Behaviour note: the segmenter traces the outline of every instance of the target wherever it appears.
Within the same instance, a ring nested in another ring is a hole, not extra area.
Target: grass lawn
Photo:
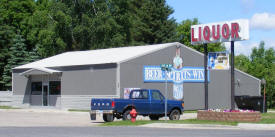
[[[87,110],[75,109],[68,109],[68,111],[75,112],[89,112],[91,110]]]
[[[180,124],[207,124],[224,125],[228,125],[235,126],[239,123],[237,122],[230,122],[214,121],[202,120],[192,119],[188,119],[186,120],[182,120],[172,121],[168,120],[167,123]],[[146,124],[157,123],[165,123],[165,121],[163,120],[156,121],[144,120],[139,120],[134,123],[133,123],[130,121],[123,121],[107,122],[100,125],[101,126],[137,126]],[[253,123],[258,124],[275,124],[275,113],[263,113],[265,114],[261,114],[262,118],[260,122]]]
[[[256,123],[263,124],[275,124],[275,113],[263,113],[265,114],[261,114],[262,118],[260,122],[258,122]]]
[[[21,108],[17,108],[10,106],[0,106],[0,109],[19,109]]]
[[[197,110],[185,110],[184,113],[197,113]]]

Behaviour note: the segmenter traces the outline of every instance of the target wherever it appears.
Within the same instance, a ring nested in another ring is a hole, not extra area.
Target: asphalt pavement
[[[269,131],[249,130],[219,129],[192,129],[170,128],[156,128],[134,127],[0,127],[0,137],[275,137],[275,131]]]
[[[89,137],[153,137],[222,137],[241,137],[245,136],[250,137],[275,137],[275,124],[240,124],[236,126],[209,125],[199,124],[179,124],[157,123],[150,124],[134,127],[99,127],[98,124],[103,123],[101,115],[95,122],[90,120],[88,112],[71,112],[64,110],[38,109],[21,109],[1,110],[0,108],[0,137]],[[181,119],[192,119],[196,118],[196,113],[184,113]],[[138,117],[138,120],[149,120],[149,117]]]

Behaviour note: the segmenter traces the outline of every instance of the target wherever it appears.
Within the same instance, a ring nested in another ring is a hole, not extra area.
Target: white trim
[[[19,74],[20,75],[26,75],[24,76],[29,75],[26,73],[28,73],[35,70],[41,71],[49,74],[57,73],[61,73],[61,71],[53,70],[54,69],[42,68],[34,68],[30,69]]]
[[[120,88],[121,90],[120,86],[121,87],[120,83],[121,85],[120,80],[120,65],[121,64],[117,63],[116,74],[116,95],[120,97]]]
[[[12,94],[13,96],[14,83],[13,79],[14,81],[13,73],[12,71],[12,89],[11,87]]]

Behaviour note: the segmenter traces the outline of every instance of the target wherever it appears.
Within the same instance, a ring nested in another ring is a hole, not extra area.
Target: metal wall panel
[[[176,47],[177,43],[175,46],[169,47],[144,56],[138,57],[134,59],[124,62],[120,64],[120,92],[121,90],[120,97],[123,98],[124,88],[140,88],[159,89],[164,95],[165,91],[165,83],[143,83],[143,65],[155,65],[157,66],[161,64],[172,64],[173,57],[175,56]],[[230,70],[210,70],[209,95],[209,108],[217,108],[226,109],[230,108],[231,101],[230,98],[231,94],[230,83]],[[184,83],[183,88],[185,105],[185,109],[187,110],[204,109],[205,104],[204,103],[205,98],[204,87],[204,83]],[[259,86],[259,81],[246,74],[242,73],[238,71],[235,71],[235,75],[236,79],[241,79],[241,87],[236,87],[236,95],[254,95],[258,96]],[[186,66],[199,67],[203,67],[204,59],[203,54],[181,44],[177,44],[181,46],[181,55],[183,58],[183,65]],[[169,99],[172,99],[173,93],[173,84],[168,82],[168,87]],[[252,87],[251,84],[255,84]]]
[[[260,89],[261,91],[261,85],[260,87],[261,82],[260,80],[252,76],[238,70],[235,70],[235,87],[236,93],[234,94],[238,96],[241,95],[258,96],[262,95],[261,94]]]
[[[77,68],[77,69],[73,67],[71,68],[62,68],[61,87],[61,95],[115,95],[116,93],[116,67],[112,65],[111,66],[107,64],[106,66],[102,65],[98,66],[84,66]]]

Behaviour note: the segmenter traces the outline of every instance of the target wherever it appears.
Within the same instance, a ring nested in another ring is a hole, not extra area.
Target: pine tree
[[[22,65],[27,63],[29,56],[28,58],[28,53],[26,48],[25,39],[22,38],[22,36],[17,34],[17,36],[16,34],[13,40],[12,38],[12,44],[9,50],[9,54],[10,56],[6,65],[4,68],[4,72],[2,78],[4,83],[5,89],[11,89],[11,83],[12,77],[11,79],[12,72],[12,68],[13,68],[17,66]]]

